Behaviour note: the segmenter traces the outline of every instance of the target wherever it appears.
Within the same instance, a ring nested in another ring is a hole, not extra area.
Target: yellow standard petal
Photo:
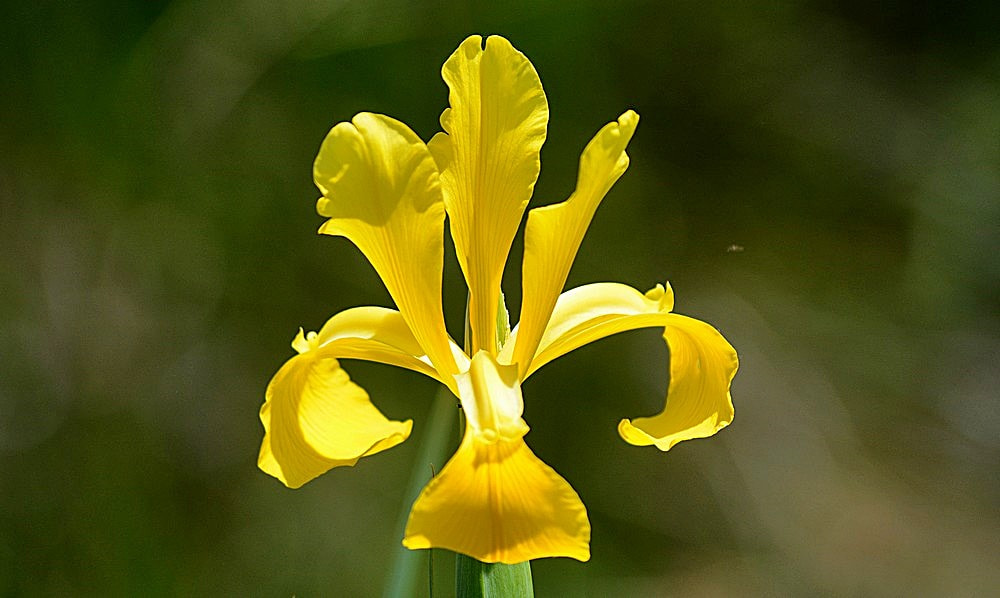
[[[462,553],[484,562],[517,563],[544,557],[565,556],[584,561],[589,559],[590,527],[585,508],[574,490],[561,476],[534,455],[522,438],[529,429],[521,418],[523,405],[516,367],[499,365],[487,352],[479,352],[472,360],[469,371],[456,376],[463,408],[467,415],[467,427],[460,447],[454,456],[420,494],[410,514],[403,544],[412,549],[439,547]]]
[[[715,328],[704,322],[677,314],[670,314],[664,335],[670,349],[670,380],[666,403],[662,412],[656,416],[620,421],[619,433],[625,441],[638,446],[653,445],[666,452],[680,441],[711,436],[732,422],[734,415],[730,386],[738,368],[738,357],[732,346]]]
[[[625,151],[638,123],[638,115],[631,110],[601,129],[589,143],[581,156],[576,191],[563,203],[533,209],[529,214],[525,234],[525,249],[523,261],[523,298],[517,345],[514,351],[513,362],[518,364],[522,375],[526,373],[586,231],[594,214],[603,198],[628,167],[629,159]]]
[[[548,106],[538,75],[528,59],[501,36],[488,37],[484,50],[481,36],[471,36],[464,41],[443,66],[442,75],[450,90],[448,107],[440,117],[443,130],[428,144],[441,173],[441,184],[459,261],[470,290],[471,354],[481,349],[495,353],[497,344],[495,326],[502,273],[514,237],[538,176],[540,167],[539,153],[546,136]]]
[[[436,165],[425,145],[405,124],[383,115],[360,113],[349,123],[338,123],[324,140],[314,166],[314,181],[324,195],[317,203],[317,211],[328,219],[320,229],[322,233],[347,237],[360,249],[379,274],[417,341],[443,376],[450,376],[457,372],[444,323],[441,299],[443,256],[444,208]]]

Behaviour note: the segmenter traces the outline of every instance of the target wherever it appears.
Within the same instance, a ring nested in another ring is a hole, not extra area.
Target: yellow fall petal
[[[320,229],[321,233],[346,237],[360,249],[379,274],[414,336],[442,376],[451,376],[456,370],[443,318],[441,296],[443,257],[444,208],[436,165],[425,145],[405,124],[383,115],[360,113],[350,121],[335,125],[324,141],[314,164],[314,180],[324,195],[317,203],[317,211],[328,219]]]
[[[669,286],[658,285],[644,294],[629,286],[617,283],[595,283],[574,288],[559,296],[540,340],[535,354],[521,379],[525,379],[545,364],[586,344],[621,332],[647,327],[664,326],[673,307],[673,293]],[[520,324],[511,332],[511,337],[498,358],[501,363],[512,363],[514,347],[519,346]]]
[[[470,556],[482,562],[514,564],[538,558],[564,556],[583,561],[589,560],[590,527],[585,508],[574,490],[561,476],[534,455],[522,439],[488,444],[477,443],[468,433],[455,455],[421,493],[410,514],[403,543],[409,549],[444,548]]]
[[[517,563],[543,557],[565,556],[584,561],[589,559],[590,527],[585,508],[574,490],[561,476],[534,455],[522,438],[529,429],[521,418],[523,405],[516,367],[499,365],[487,352],[480,352],[473,358],[469,371],[457,376],[463,409],[467,415],[467,428],[459,450],[420,494],[410,514],[403,544],[412,549],[439,547],[462,553],[484,562]]]
[[[448,107],[440,117],[444,132],[435,136],[428,145],[441,173],[441,186],[459,261],[470,289],[471,352],[482,349],[495,353],[497,349],[495,325],[502,272],[514,237],[538,176],[540,166],[539,153],[546,136],[548,106],[538,75],[528,59],[502,37],[490,36],[484,50],[481,36],[471,36],[464,41],[443,66],[442,75],[450,90]]]
[[[662,451],[667,451],[680,441],[711,436],[731,422],[735,415],[729,388],[738,368],[738,358],[734,349],[718,331],[707,323],[677,314],[670,314],[664,335],[670,349],[670,380],[665,408],[659,415],[631,420],[623,419],[619,425],[619,433],[625,441],[638,446],[654,445]]]
[[[354,465],[361,457],[371,455],[401,443],[410,435],[412,421],[390,421],[371,403],[367,394],[361,387],[353,383],[335,358],[323,356],[312,350],[289,359],[279,370],[268,385],[265,402],[259,414],[266,431],[257,462],[260,468],[291,488],[296,488],[334,467]]]
[[[529,214],[526,227],[522,286],[523,296],[518,338],[512,360],[519,364],[522,375],[526,373],[586,231],[594,214],[603,198],[628,167],[629,159],[625,151],[638,123],[638,115],[631,110],[601,129],[589,143],[581,156],[576,191],[563,203],[533,209]]]
[[[711,436],[732,421],[734,413],[729,387],[739,365],[736,352],[720,333],[707,323],[671,312],[674,302],[672,289],[660,285],[643,294],[631,287],[616,283],[596,283],[575,288],[562,294],[558,299],[535,356],[527,370],[527,376],[548,362],[588,343],[620,332],[646,327],[664,327],[664,337],[670,349],[670,381],[664,410],[657,416],[620,421],[619,432],[623,439],[634,445],[654,445],[665,451],[682,440]],[[509,342],[499,357],[500,363],[507,363],[512,353]],[[519,326],[512,331],[514,343],[520,332]]]
[[[354,464],[361,457],[373,454],[402,442],[409,435],[411,422],[389,421],[371,404],[365,391],[350,380],[346,372],[339,367],[338,358],[362,359],[406,368],[442,380],[398,311],[379,307],[359,307],[346,310],[331,317],[318,333],[299,330],[291,345],[299,354],[286,362],[269,383],[260,415],[266,431],[259,457],[259,467],[291,487],[298,487],[333,467]],[[468,367],[468,359],[452,342],[455,353],[462,358],[464,367]],[[457,384],[452,376],[449,386],[457,393]]]
[[[442,377],[424,351],[400,313],[395,310],[379,307],[366,306],[348,309],[333,316],[324,325],[312,341],[316,350],[321,354],[334,357],[366,360],[405,368],[422,373],[445,384],[457,395],[458,391],[453,376]],[[467,367],[468,359],[459,347],[449,339],[453,355],[460,366]],[[292,344],[305,342],[301,334]]]

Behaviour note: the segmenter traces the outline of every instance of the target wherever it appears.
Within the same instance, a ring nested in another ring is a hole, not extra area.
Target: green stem
[[[436,467],[438,471],[446,455],[447,446],[451,436],[451,430],[457,409],[455,398],[447,388],[443,387],[436,393],[431,409],[426,431],[422,438],[396,528],[401,531],[399,537],[403,535],[411,506],[432,475],[431,467]],[[399,546],[396,551],[388,583],[383,594],[387,598],[411,596],[415,594],[416,579],[425,553],[421,551],[412,551]],[[432,558],[429,550],[426,558]]]
[[[462,554],[456,554],[456,594],[458,598],[533,598],[533,588],[530,561],[512,565],[484,563]]]

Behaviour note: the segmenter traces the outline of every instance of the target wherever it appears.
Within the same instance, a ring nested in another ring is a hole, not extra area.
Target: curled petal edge
[[[334,467],[352,466],[360,459],[395,446],[408,438],[412,428],[412,421],[394,421],[387,418],[371,403],[365,390],[351,381],[336,359],[305,353],[292,358],[282,366],[269,384],[260,416],[265,432],[258,459],[258,467],[290,488],[297,488]]]
[[[738,368],[738,356],[732,346],[715,328],[704,322],[677,314],[670,314],[670,320],[665,328],[664,337],[670,348],[670,381],[664,409],[656,416],[621,420],[618,427],[619,434],[626,442],[638,446],[655,446],[662,451],[667,451],[681,441],[711,436],[730,424],[735,416],[730,387]]]
[[[734,349],[716,329],[704,322],[671,312],[675,303],[670,285],[658,285],[645,294],[627,285],[615,283],[596,283],[575,288],[560,295],[525,376],[529,376],[547,363],[588,343],[625,331],[648,327],[663,327],[670,354],[670,380],[664,409],[655,416],[621,420],[617,429],[624,441],[637,446],[654,446],[666,452],[680,441],[711,436],[730,423],[735,415],[729,388],[738,368],[738,358]],[[520,330],[516,326],[498,359],[503,364],[513,359],[513,342]]]
[[[354,383],[340,366],[338,358],[362,359],[408,368],[443,382],[399,312],[382,307],[357,307],[337,314],[328,320],[318,333],[299,331],[291,344],[298,353],[282,366],[269,383],[260,415],[265,431],[258,461],[259,468],[294,489],[335,467],[354,465],[360,458],[374,454],[403,442],[410,434],[413,422],[389,420],[373,405],[364,389]],[[452,343],[455,355],[465,355]],[[457,388],[453,378],[449,387]]]

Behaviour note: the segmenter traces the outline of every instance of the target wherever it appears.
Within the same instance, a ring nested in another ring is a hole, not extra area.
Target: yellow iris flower
[[[449,105],[440,118],[444,130],[426,144],[404,124],[385,115],[362,113],[330,130],[314,163],[314,179],[322,194],[316,210],[327,219],[319,232],[348,238],[363,252],[384,282],[398,309],[359,306],[334,315],[318,332],[299,333],[291,344],[297,352],[271,379],[260,414],[265,430],[259,458],[259,468],[294,489],[332,468],[350,464],[405,441],[413,423],[388,420],[339,365],[338,358],[363,359],[412,369],[441,382],[457,397],[468,421],[459,448],[442,470],[427,484],[411,509],[403,544],[412,549],[443,547],[485,562],[515,563],[554,555],[589,560],[590,526],[584,505],[571,486],[527,447],[521,385],[526,378],[548,362],[590,342],[623,331],[646,327],[663,328],[670,355],[668,396],[661,414],[619,422],[620,437],[632,445],[653,445],[665,452],[682,440],[710,436],[731,422],[734,414],[729,388],[739,363],[731,345],[710,325],[672,312],[674,296],[668,284],[644,293],[619,283],[589,284],[561,293],[573,259],[600,201],[629,165],[626,147],[639,120],[631,109],[603,127],[583,150],[575,192],[564,202],[533,209],[528,215],[524,243],[521,321],[509,334],[500,286],[504,265],[540,170],[539,152],[546,136],[549,107],[533,64],[504,38],[471,36],[447,60],[441,72],[450,90]],[[469,351],[457,345],[446,331],[441,298],[445,216],[469,290]]]

